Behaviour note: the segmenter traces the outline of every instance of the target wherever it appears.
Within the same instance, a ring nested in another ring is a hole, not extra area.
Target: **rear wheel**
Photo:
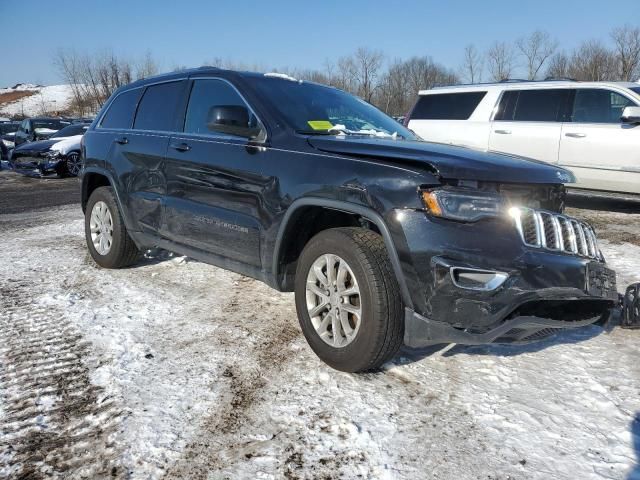
[[[335,369],[348,372],[357,372],[375,369],[393,357],[402,343],[404,326],[399,288],[382,238],[374,232],[359,228],[338,228],[324,231],[312,238],[305,247],[298,261],[295,292],[297,313],[302,330],[310,346],[321,359]]]
[[[140,252],[127,232],[124,222],[111,187],[100,187],[93,191],[88,201],[85,212],[85,235],[88,248],[92,257],[97,264],[106,268],[121,268],[133,264],[138,258]]]

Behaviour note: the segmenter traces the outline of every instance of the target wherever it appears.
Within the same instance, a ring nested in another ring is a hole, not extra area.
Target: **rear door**
[[[488,147],[488,136],[490,124],[490,110],[483,113],[475,111],[487,95],[487,90],[481,91],[457,92],[446,92],[438,93],[434,91],[420,96],[411,113],[408,127],[426,141],[484,149]]]
[[[163,235],[173,241],[252,267],[260,267],[261,198],[265,189],[272,188],[271,180],[259,174],[268,154],[263,148],[251,146],[247,138],[213,131],[210,127],[215,107],[230,106],[247,107],[251,113],[250,122],[259,123],[251,109],[233,85],[221,78],[200,78],[192,81],[182,132],[171,136],[164,169],[167,185],[166,210],[166,222],[163,228]]]
[[[489,148],[494,151],[531,158],[554,164],[558,162],[559,148],[562,124],[569,100],[570,89],[532,89],[530,90],[505,90],[502,96],[491,127],[489,142]]]
[[[637,106],[636,101],[621,93],[605,88],[576,88],[569,121],[563,124],[560,148],[560,165],[570,168],[577,177],[577,186],[582,188],[632,193],[640,193],[640,126],[622,123],[620,119],[624,108],[628,106]]]

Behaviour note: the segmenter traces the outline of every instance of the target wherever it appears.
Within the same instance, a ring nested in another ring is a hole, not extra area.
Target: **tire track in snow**
[[[50,306],[34,305],[30,295],[33,287],[27,281],[9,281],[0,287],[0,354],[0,434],[0,478],[32,479],[51,478],[95,478],[120,476],[115,462],[117,450],[110,437],[117,427],[121,412],[114,401],[105,396],[102,388],[91,384],[90,369],[86,362],[91,344],[83,341],[82,336],[64,317],[63,313]]]
[[[291,352],[289,347],[301,334],[298,328],[296,319],[280,312],[278,307],[270,308],[260,304],[262,286],[255,280],[242,276],[235,284],[223,312],[228,321],[236,321],[239,330],[246,330],[247,336],[245,340],[247,350],[230,356],[234,361],[226,365],[220,380],[226,383],[228,391],[224,403],[217,405],[209,417],[203,423],[199,440],[188,445],[183,454],[181,460],[172,467],[165,478],[185,478],[196,479],[217,478],[213,472],[221,472],[235,461],[235,455],[245,443],[243,428],[253,407],[264,400],[260,395],[270,377],[285,369]],[[228,342],[231,347],[237,347],[238,339],[220,339],[223,345]],[[256,316],[264,317],[264,322],[245,321],[245,317]],[[251,337],[259,339],[251,344],[246,340]]]

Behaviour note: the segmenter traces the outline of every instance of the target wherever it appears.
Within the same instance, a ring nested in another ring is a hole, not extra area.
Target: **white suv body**
[[[640,194],[640,124],[621,120],[625,107],[640,107],[640,83],[553,81],[531,82],[511,82],[443,87],[418,92],[419,98],[409,116],[408,127],[425,140],[528,157],[565,167],[575,174],[578,188],[625,193]]]

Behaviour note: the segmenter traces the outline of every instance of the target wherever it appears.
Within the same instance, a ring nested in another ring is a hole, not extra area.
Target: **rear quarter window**
[[[131,128],[136,107],[141,94],[143,90],[138,88],[121,93],[114,99],[101,121],[99,127],[104,128],[116,128],[127,129]]]
[[[419,98],[417,103],[411,115],[411,120],[468,120],[487,93],[486,91],[479,91],[477,92],[443,93],[423,95]]]

